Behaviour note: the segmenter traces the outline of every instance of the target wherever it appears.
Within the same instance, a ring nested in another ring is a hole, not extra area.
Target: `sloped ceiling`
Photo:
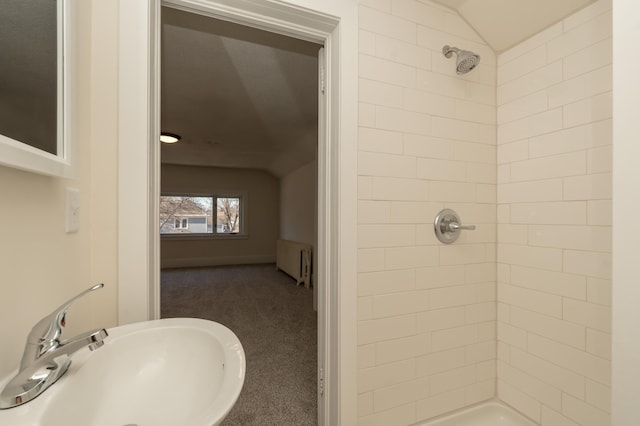
[[[534,35],[544,29],[558,22],[574,12],[594,2],[596,0],[434,0],[434,1],[457,11],[495,51],[499,53]]]
[[[161,131],[180,134],[183,140],[173,145],[162,144],[161,155],[163,163],[190,165],[260,169],[281,177],[315,159],[317,142],[317,70],[319,45],[174,9],[162,7]]]

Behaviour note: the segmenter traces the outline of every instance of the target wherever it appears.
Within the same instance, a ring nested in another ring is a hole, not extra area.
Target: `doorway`
[[[323,360],[318,357],[316,313],[313,308],[313,294],[318,287],[299,286],[282,271],[299,276],[283,266],[296,261],[294,252],[275,249],[291,241],[308,247],[308,253],[316,252],[317,230],[318,61],[321,45],[166,6],[161,11],[161,131],[180,138],[177,142],[161,144],[160,197],[160,291],[161,317],[197,317],[215,321],[229,327],[239,338],[245,350],[247,370],[243,392],[223,424],[236,425],[288,424],[317,425],[317,375]]]
[[[316,272],[319,280],[325,279],[327,284],[318,296],[319,307],[324,303],[326,314],[319,322],[319,330],[327,330],[318,340],[324,344],[325,365],[318,383],[324,383],[325,397],[319,411],[322,424],[354,424],[356,420],[357,395],[356,390],[356,235],[357,47],[357,1],[312,2],[305,0],[295,0],[267,2],[232,0],[199,2],[184,0],[172,0],[180,8],[197,10],[208,15],[324,44],[326,51],[326,125],[320,128],[326,136],[326,142],[320,146],[318,161],[319,180],[318,209],[319,246]],[[158,66],[160,2],[156,0],[120,0],[119,31],[119,230],[118,262],[119,266],[118,315],[121,324],[158,318],[159,254],[157,232],[158,206],[153,203],[155,193],[159,198],[159,150],[157,146],[159,135],[159,89]],[[142,197],[147,192],[153,197]]]

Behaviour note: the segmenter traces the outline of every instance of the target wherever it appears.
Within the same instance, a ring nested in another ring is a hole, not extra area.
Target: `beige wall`
[[[362,1],[359,14],[360,30],[359,90],[358,237],[359,256],[358,303],[358,381],[360,425],[405,425],[489,398],[495,395],[495,242],[496,236],[495,55],[458,15],[431,2],[403,1]],[[434,238],[433,221],[440,208],[454,208],[466,223],[478,225],[477,231],[465,231],[454,245],[443,245]],[[471,49],[483,55],[480,67],[464,77],[455,75],[455,58],[447,59],[440,53],[445,44]]]
[[[105,282],[106,288],[80,301],[69,312],[65,336],[96,327],[110,327],[116,325],[117,251],[115,236],[116,222],[116,182],[117,178],[116,143],[112,136],[117,123],[115,99],[117,7],[111,1],[78,2],[78,33],[77,150],[78,166],[76,179],[67,180],[41,176],[0,166],[0,216],[5,222],[0,247],[0,268],[2,275],[0,282],[0,342],[0,375],[6,374],[19,363],[27,333],[37,321],[72,296],[98,282]],[[65,234],[65,187],[79,188],[81,201],[79,233]]]
[[[161,193],[183,193],[204,194],[225,191],[236,191],[245,193],[245,228],[249,231],[246,237],[194,239],[177,239],[163,238],[161,242],[161,261],[162,267],[200,266],[275,262],[276,241],[279,235],[279,185],[277,179],[265,172],[256,170],[163,165],[161,171]]]
[[[313,161],[288,174],[280,179],[280,238],[290,240],[302,242],[315,246],[316,231],[317,191],[317,162]]]
[[[611,346],[611,195],[612,148],[611,1],[601,0],[498,56],[498,396],[544,426],[571,424],[605,426],[610,424]]]

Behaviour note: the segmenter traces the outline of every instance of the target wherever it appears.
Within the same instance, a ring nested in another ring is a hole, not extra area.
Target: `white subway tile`
[[[437,246],[420,246],[418,247],[409,247],[387,248],[385,251],[385,269],[389,270],[396,269],[419,268],[438,265],[439,259],[439,254]]]
[[[520,308],[514,305],[511,309],[511,325],[532,332],[550,339],[559,342],[584,350],[586,346],[585,329],[585,325],[579,325],[566,321]]]
[[[498,248],[498,262],[530,267],[554,271],[561,271],[563,259],[562,254],[562,250],[554,248],[533,247],[516,245],[501,244]]]
[[[579,374],[538,357],[528,353],[524,350],[513,347],[510,352],[510,363],[515,367],[553,386],[562,391],[583,399],[585,395],[585,378]]]
[[[465,308],[465,313],[466,323],[469,324],[484,322],[489,321],[495,321],[497,314],[496,310],[495,301],[491,301],[489,302],[485,302],[468,305]],[[495,350],[495,345],[491,343],[494,347]],[[495,296],[492,298],[495,299]],[[495,357],[495,353],[493,356]]]
[[[380,271],[384,269],[384,258],[385,254],[383,249],[358,249],[358,271],[363,272]]]
[[[548,46],[548,59],[550,62],[567,56],[572,53],[594,44],[612,35],[612,16],[611,12],[607,12],[596,17],[592,20],[580,25],[549,41]]]
[[[440,265],[456,265],[474,263],[482,263],[488,261],[487,256],[487,249],[485,244],[461,244],[457,245],[440,245]]]
[[[465,99],[469,101],[488,105],[495,108],[497,95],[495,87],[493,83],[494,79],[488,82],[479,83],[472,81],[467,81],[465,91]]]
[[[562,298],[558,296],[529,289],[501,283],[498,286],[498,299],[502,302],[546,315],[554,317],[558,319],[562,319]],[[513,315],[513,306],[511,314]]]
[[[493,379],[481,381],[468,386],[465,389],[465,401],[467,405],[472,405],[495,397],[496,391],[496,382],[494,377]]]
[[[613,163],[612,156],[612,148],[614,148],[610,145],[592,149],[588,151],[588,156],[587,173],[590,174],[612,172],[612,167]]]
[[[455,118],[461,120],[495,125],[496,121],[496,110],[495,106],[460,100],[455,100]]]
[[[416,46],[415,41],[410,43],[378,35],[376,37],[376,56],[380,58],[427,70],[431,69],[431,50]]]
[[[415,271],[410,269],[405,270],[384,271],[366,272],[360,272],[358,275],[358,296],[368,296],[409,291],[415,289]],[[382,259],[381,263],[384,264],[384,260]]]
[[[588,277],[587,280],[587,299],[589,302],[603,305],[608,306],[612,306],[612,288],[610,279],[603,279]]]
[[[498,203],[515,203],[538,202],[548,202],[559,201],[563,199],[563,183],[562,179],[552,179],[548,180],[502,184],[498,189]]]
[[[413,225],[401,224],[367,224],[358,226],[358,248],[365,248],[388,247],[403,246],[409,246],[415,244],[415,228]]]
[[[358,173],[361,175],[366,175],[383,177],[411,178],[416,176],[416,158],[398,155],[380,153],[364,152],[360,152],[358,156]]]
[[[360,29],[367,30],[374,33],[401,40],[409,42],[415,42],[416,38],[417,30],[416,24],[408,21],[360,4],[358,15],[358,21]]]
[[[580,374],[604,384],[610,385],[611,381],[611,365],[610,361],[597,357],[586,352],[545,338],[534,334],[528,334],[528,352],[547,361]]]
[[[443,159],[454,159],[454,152],[455,147],[453,141],[445,139],[421,135],[407,134],[403,134],[404,146],[404,151],[405,155],[428,158]]]
[[[466,285],[452,286],[434,289],[429,290],[429,310],[446,308],[471,304],[477,301],[476,284],[472,284],[470,285]]]
[[[490,125],[440,117],[433,117],[432,122],[432,134],[433,136],[470,142],[474,142],[495,145],[495,125]]]
[[[384,201],[380,201],[358,200],[358,224],[388,223],[390,219],[390,207],[388,202]]]
[[[611,226],[612,222],[612,200],[591,200],[587,202],[588,210],[587,209],[588,215],[588,224],[590,225]]]
[[[596,69],[612,63],[612,40],[610,37],[604,40],[586,48],[568,56],[564,60],[564,79],[566,80]]]
[[[390,217],[387,223],[401,223],[430,224],[430,228],[432,228],[433,219],[442,208],[442,204],[437,203],[413,202],[395,201],[390,203]],[[430,229],[431,233],[433,233],[433,229]]]
[[[547,110],[548,106],[548,99],[546,90],[542,90],[500,105],[497,109],[497,123],[500,125],[524,118]]]
[[[466,179],[468,182],[472,182],[492,184],[496,184],[497,178],[497,172],[495,164],[489,164],[470,162],[466,164]]]
[[[518,120],[503,124],[498,129],[498,135],[497,142],[499,145],[505,143],[549,133],[559,130],[563,128],[562,119],[562,108],[557,108],[552,110],[529,116]]]
[[[461,99],[465,99],[466,95],[466,83],[464,80],[439,73],[418,69],[417,72],[417,88],[428,92]]]
[[[465,405],[465,389],[458,389],[453,391],[436,395],[416,402],[416,417],[419,419],[427,419],[461,408]],[[394,424],[392,422],[387,424]]]
[[[605,332],[611,333],[611,307],[591,303],[582,301],[565,298],[563,301],[563,318],[567,321]]]
[[[611,413],[611,387],[600,384],[591,380],[587,380],[586,393],[586,402],[607,413]]]
[[[612,338],[610,330],[606,332],[598,331],[593,329],[587,328],[586,343],[586,350],[590,353],[605,359],[611,359],[612,343]]]
[[[428,396],[428,383],[426,378],[421,378],[389,387],[384,388],[374,391],[374,411],[378,412],[406,404]]]
[[[359,101],[371,104],[380,105],[398,108],[402,108],[403,104],[403,96],[402,87],[392,84],[361,78],[359,80]]]
[[[457,141],[449,141],[450,145],[452,142],[454,146],[454,159],[462,161],[472,161],[496,165],[496,146],[480,143]]]
[[[499,379],[497,383],[498,390],[497,397],[535,421],[539,423],[541,414],[541,403],[530,396],[522,392],[515,387]]]
[[[378,319],[364,321],[360,321],[358,325],[358,344],[361,345],[409,336],[416,334],[416,318],[414,314],[397,317],[393,317]],[[362,391],[374,389],[370,388]]]
[[[375,34],[371,32],[363,30],[359,30],[359,48],[358,50],[360,54],[364,54],[372,56],[376,55],[375,54]]]
[[[607,119],[612,117],[612,92],[606,92],[601,94],[572,103],[563,106],[563,119],[564,127],[567,128]]]
[[[371,104],[364,103],[360,102],[358,108],[358,125],[365,127],[375,127],[375,105]]]
[[[436,331],[432,332],[432,350],[435,352],[454,348],[464,346],[478,342],[478,325],[467,325],[465,326]]]
[[[435,374],[429,377],[429,395],[434,395],[443,393],[470,385],[476,382],[476,376],[477,372],[475,364],[473,365]]]
[[[415,361],[412,359],[389,364],[382,365],[358,370],[358,392],[362,393],[371,391],[381,387],[390,386],[410,380],[414,379],[415,369]]]
[[[376,177],[371,180],[371,198],[378,200],[403,201],[427,201],[429,198],[428,182],[417,179],[406,179],[390,177]]]
[[[560,154],[555,156],[538,158],[511,163],[511,182],[539,180],[570,176],[583,175],[587,173],[587,153],[584,151],[577,151],[564,154]]]
[[[405,88],[403,92],[403,108],[409,111],[444,117],[454,117],[454,100],[453,98],[436,94],[414,89],[407,89]]]
[[[499,86],[547,65],[547,49],[546,44],[543,44],[527,52],[498,68],[498,74],[497,83]]]
[[[466,164],[463,162],[438,159],[418,158],[416,163],[417,167],[417,177],[424,179],[448,181],[466,181]]]
[[[546,66],[502,85],[497,88],[497,105],[501,105],[547,88],[556,84],[562,82],[562,76],[563,70],[562,65],[562,61],[557,61]]]
[[[361,0],[360,3],[362,5],[368,6],[372,8],[377,9],[383,12],[387,13],[391,13],[391,0]]]
[[[373,318],[373,298],[370,296],[366,297],[358,297],[358,321],[364,320],[368,320]]]
[[[469,264],[465,265],[465,282],[468,283],[493,282],[496,280],[496,269],[494,263],[485,263],[483,264]]]
[[[548,90],[549,108],[553,108],[568,104],[599,94],[612,90],[612,67],[609,65],[581,75],[550,87]]]
[[[442,49],[444,45],[459,46],[465,45],[466,41],[461,37],[450,34],[422,25],[418,25],[417,30],[417,45],[431,49],[436,57],[442,56]]]
[[[358,187],[358,200],[371,200],[373,197],[373,179],[368,176],[358,176],[357,189]]]
[[[476,187],[477,203],[488,203],[495,204],[497,201],[497,184],[477,184]]]
[[[394,408],[367,416],[361,417],[358,420],[358,426],[387,426],[395,422],[399,422],[399,424],[413,424],[416,420],[415,414],[416,412],[416,403],[409,403],[409,404]]]
[[[546,224],[569,225],[585,225],[587,222],[587,203],[583,201],[567,201],[565,202],[560,202],[520,203],[511,204],[511,222],[515,224]]]
[[[417,377],[430,376],[438,373],[447,371],[465,366],[465,347],[461,347],[455,349],[431,353],[421,356],[416,359],[416,373]]]
[[[564,200],[584,200],[607,199],[611,199],[612,183],[612,178],[611,173],[603,173],[590,175],[564,178]]]
[[[427,310],[428,304],[428,292],[425,290],[397,293],[373,296],[373,317],[378,318],[403,315]]]
[[[499,342],[505,343],[509,345],[513,348],[517,348],[526,349],[527,345],[527,333],[523,330],[512,326],[503,322],[497,322],[497,337]]]
[[[436,29],[440,30],[444,29],[444,18],[445,12],[441,9],[428,4],[421,3],[414,0],[392,0],[392,14],[407,20]]]
[[[357,352],[358,368],[361,369],[375,366],[375,344],[370,344],[366,345],[362,345],[357,347]]]
[[[497,160],[498,164],[501,164],[528,159],[529,143],[527,139],[522,140],[498,145],[497,150]]]
[[[597,278],[610,279],[611,277],[611,253],[606,253],[590,252],[582,251],[564,250],[564,269],[563,267],[564,272],[580,274]]]
[[[510,244],[523,245],[527,245],[528,241],[528,231],[527,226],[523,225],[500,224],[498,227],[498,243]]]
[[[531,225],[529,228],[529,245],[534,246],[551,247],[580,250],[611,252],[611,227],[580,226],[558,225]]]
[[[430,115],[380,106],[376,106],[376,127],[382,129],[407,133],[426,135],[430,135],[432,131],[432,121],[434,120]]]
[[[513,367],[499,360],[497,366],[499,380],[509,384],[515,388],[523,391],[530,396],[548,406],[557,410],[561,410],[561,391],[540,380],[537,378]]]
[[[359,129],[358,141],[359,139],[358,147],[360,151],[365,151],[392,154],[402,154],[404,149],[402,135],[398,133],[363,127]]]
[[[465,265],[455,265],[453,266],[441,266],[416,269],[416,288],[436,288],[454,285],[465,284]]]
[[[358,414],[360,417],[372,414],[373,412],[373,392],[369,392],[358,395]]]
[[[583,401],[566,394],[564,394],[562,398],[562,413],[566,416],[584,426],[611,426],[611,418],[610,414],[598,409]]]
[[[477,198],[476,185],[471,183],[442,182],[438,181],[430,182],[430,197],[432,201],[453,202],[476,202]]]
[[[586,298],[586,278],[582,275],[574,275],[561,272],[547,271],[541,269],[512,265],[510,271],[510,281],[513,285],[543,292],[571,298],[585,300]]]
[[[417,333],[423,333],[432,331],[449,329],[466,325],[465,316],[465,311],[464,307],[453,307],[444,309],[432,310],[425,312],[421,312],[417,314]]]
[[[545,406],[542,406],[541,426],[580,426],[579,424],[567,418],[561,414]]]
[[[415,358],[430,352],[431,340],[430,334],[420,334],[403,338],[384,341],[375,344],[376,350],[375,360],[378,365],[391,363],[397,361]]]
[[[416,68],[395,62],[367,55],[361,54],[359,57],[359,77],[380,82],[409,88],[416,87]]]

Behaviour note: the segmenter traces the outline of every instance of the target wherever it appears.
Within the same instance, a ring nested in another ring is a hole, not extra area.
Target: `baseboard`
[[[262,256],[235,256],[213,257],[190,258],[178,259],[161,259],[161,269],[175,268],[198,267],[232,265],[260,264],[269,263],[275,263],[276,261],[275,255],[266,255]]]

